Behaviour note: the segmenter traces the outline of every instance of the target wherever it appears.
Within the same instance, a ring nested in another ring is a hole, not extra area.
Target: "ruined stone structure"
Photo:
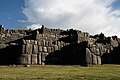
[[[0,30],[0,63],[1,65],[6,64],[23,64],[42,65],[46,64],[65,65],[83,65],[88,66],[86,65],[101,64],[119,64],[120,62],[120,53],[119,38],[116,37],[118,36],[106,37],[102,33],[98,35],[92,36],[85,32],[83,32],[76,30],[71,29],[69,30],[51,29],[46,28],[43,26],[42,25],[41,29],[33,30],[8,30],[10,29],[5,30],[1,25]]]

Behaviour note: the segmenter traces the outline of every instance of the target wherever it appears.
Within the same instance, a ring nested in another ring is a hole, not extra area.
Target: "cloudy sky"
[[[89,32],[91,34],[101,33],[101,32],[107,35],[107,36],[112,35],[116,35],[120,37],[120,0],[0,0],[0,24],[2,24],[6,27],[4,28],[13,28],[15,29],[28,27],[26,28],[34,28],[38,27],[42,24],[50,28],[56,28],[67,29],[71,28],[78,29],[85,32]]]

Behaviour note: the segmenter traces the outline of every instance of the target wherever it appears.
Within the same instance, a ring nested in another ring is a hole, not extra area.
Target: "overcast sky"
[[[101,33],[102,32],[107,35],[116,35],[120,37],[120,0],[0,0],[0,24],[2,24],[7,28],[13,28],[15,29],[28,27],[26,28],[35,28],[36,26],[38,27],[42,24],[50,28],[56,28],[67,29],[71,28],[78,29],[85,32],[89,32],[91,34]]]

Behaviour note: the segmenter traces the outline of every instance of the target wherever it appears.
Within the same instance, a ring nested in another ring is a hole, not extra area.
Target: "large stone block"
[[[101,57],[99,56],[97,56],[97,63],[100,64],[101,64]]]
[[[38,41],[38,45],[41,46],[42,45],[41,41]]]
[[[32,54],[32,45],[30,44],[26,44],[26,48],[25,52],[26,50],[26,54]]]
[[[47,41],[43,40],[42,43],[43,45],[41,46],[45,46],[45,42]]]
[[[100,50],[98,49],[96,49],[95,53],[96,55],[100,55]]]
[[[31,64],[31,55],[29,54],[21,54],[20,59],[20,64]]]
[[[96,45],[93,45],[90,49],[90,50],[92,53],[96,53]]]
[[[22,54],[25,54],[26,50],[25,52],[26,48],[24,44],[22,46]]]
[[[92,55],[90,54],[92,54],[88,48],[86,48],[86,63],[89,64],[87,65],[92,64]]]
[[[38,64],[41,65],[42,63],[42,57],[41,52],[39,52],[38,57]]]
[[[26,44],[26,40],[23,39],[23,44]]]
[[[45,44],[45,46],[49,47],[48,46],[48,41],[46,41]]]
[[[51,47],[51,52],[54,52],[54,47]]]
[[[58,50],[58,46],[56,45],[54,45],[54,51]]]
[[[34,42],[34,43],[36,46],[38,42],[37,41],[36,39]]]
[[[53,46],[53,44],[51,40],[48,42],[48,46],[51,46],[49,47]]]
[[[31,40],[30,43],[30,44],[34,45],[35,41],[34,43],[35,40]]]
[[[47,57],[49,53],[46,53],[42,52],[42,61],[45,62],[46,61],[46,57]]]
[[[0,49],[7,47],[7,45],[5,44],[0,44]]]
[[[47,47],[43,47],[43,52],[47,52]]]
[[[51,47],[47,47],[48,53],[49,53],[53,52],[51,51]]]
[[[33,48],[33,54],[37,54],[38,52],[38,45],[34,45]]]
[[[57,44],[59,46],[62,44],[58,41]]]
[[[26,40],[26,44],[30,44],[31,41],[30,40]]]
[[[37,54],[32,54],[31,57],[31,63],[33,64],[37,64],[38,63],[37,58]]]
[[[58,48],[58,50],[61,50],[61,45],[59,45]]]
[[[38,46],[38,51],[40,52],[44,51],[43,50],[42,46]]]
[[[96,44],[97,48],[101,48],[102,44],[98,43]]]
[[[92,62],[93,64],[97,64],[97,56],[93,54],[92,55]]]

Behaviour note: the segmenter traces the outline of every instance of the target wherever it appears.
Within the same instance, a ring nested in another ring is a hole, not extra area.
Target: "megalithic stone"
[[[42,45],[41,41],[38,41],[38,45],[41,46]]]
[[[41,56],[42,54],[42,62],[45,62],[46,60],[46,58],[49,53],[42,52]]]
[[[26,54],[32,54],[32,45],[30,44],[26,44]]]
[[[39,31],[36,31],[36,33],[35,37],[36,35],[35,39],[38,40],[39,40]]]
[[[38,46],[38,51],[40,52],[44,51],[43,50],[42,46]]]
[[[87,48],[86,49],[86,64],[88,65],[92,64],[92,58],[90,50]]]
[[[54,52],[54,47],[51,47],[51,52]]]
[[[42,59],[41,52],[39,52],[38,57],[38,64],[41,65],[42,63]]]
[[[30,44],[31,41],[30,40],[26,40],[26,44]]]
[[[92,55],[92,62],[93,64],[97,64],[97,56],[93,54]]]
[[[56,45],[54,45],[54,51],[58,50],[58,46]]]
[[[38,42],[37,41],[36,39],[34,42],[34,43],[36,46]]]
[[[26,40],[23,39],[23,44],[26,44]]]
[[[57,44],[58,44],[59,47],[61,44],[59,40]]]
[[[53,46],[51,39],[48,43],[48,46],[51,46],[49,47]]]
[[[37,54],[32,54],[31,57],[32,58],[31,63],[33,64],[37,64],[38,62],[37,58]]]
[[[34,45],[33,48],[33,54],[37,54],[38,52],[38,45]]]
[[[50,53],[53,51],[51,51],[51,47],[48,47],[47,49],[49,54]]]
[[[45,44],[45,46],[49,47],[48,46],[48,41],[46,41]]]
[[[47,47],[43,47],[43,52],[46,52],[47,54]]]
[[[30,44],[34,45],[35,41],[34,43],[35,40],[31,40],[30,43]]]
[[[41,46],[45,46],[45,42],[47,41],[43,40],[42,44],[44,44]]]
[[[101,65],[101,57],[99,56],[97,56],[97,63]]]
[[[21,54],[20,59],[20,64],[31,64],[31,55],[29,54]]]
[[[96,53],[94,54],[99,55],[100,55],[100,50],[98,49],[96,49]]]
[[[61,48],[60,44],[58,47],[59,51]]]
[[[22,54],[25,54],[26,50],[25,52],[26,48],[24,44],[22,46]]]

